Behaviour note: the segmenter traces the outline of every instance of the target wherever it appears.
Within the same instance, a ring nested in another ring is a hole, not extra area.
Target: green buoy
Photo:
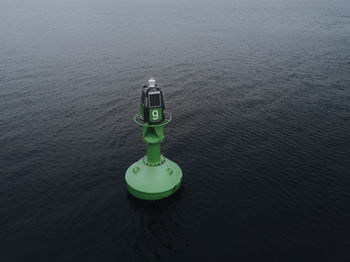
[[[161,144],[164,139],[164,126],[171,121],[171,117],[170,113],[164,111],[165,107],[162,92],[156,85],[154,79],[150,79],[148,86],[143,86],[141,100],[140,112],[134,116],[134,121],[143,127],[142,136],[147,148],[147,152],[144,157],[131,165],[127,170],[125,176],[128,192],[137,198],[147,200],[155,200],[167,197],[177,191],[180,186],[182,178],[182,170],[178,165],[161,154]]]

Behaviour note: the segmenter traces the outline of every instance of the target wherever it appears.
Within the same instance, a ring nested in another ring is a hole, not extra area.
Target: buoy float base
[[[161,164],[155,166],[151,166],[146,163],[144,158],[141,159],[133,164],[128,168],[126,172],[125,177],[127,188],[130,194],[137,198],[145,200],[156,200],[168,197],[177,191],[181,184],[182,176],[182,171],[180,167],[174,162],[163,156],[163,160]]]

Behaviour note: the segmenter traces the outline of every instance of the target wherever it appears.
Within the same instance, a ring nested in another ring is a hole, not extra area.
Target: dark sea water
[[[295,0],[211,1],[207,0],[91,1],[0,0],[0,261],[258,261],[350,261],[350,0]],[[182,186],[178,193],[166,200],[148,203],[136,200],[127,193],[124,178],[126,168],[145,154],[140,127],[133,123],[132,117],[138,111],[141,87],[150,77],[155,77],[164,94],[166,106],[173,116],[173,122],[165,128],[164,154],[180,165],[184,173]]]

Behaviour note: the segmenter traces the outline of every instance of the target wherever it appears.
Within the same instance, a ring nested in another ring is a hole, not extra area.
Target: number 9
[[[153,119],[156,120],[158,119],[159,115],[157,110],[153,110],[152,113]]]

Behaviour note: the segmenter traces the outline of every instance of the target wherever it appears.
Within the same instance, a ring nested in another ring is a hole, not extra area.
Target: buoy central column
[[[157,165],[162,163],[161,154],[161,143],[163,142],[164,138],[164,126],[154,127],[148,126],[144,126],[143,129],[143,139],[146,144],[147,149],[146,158],[146,164],[148,164],[152,166]]]

